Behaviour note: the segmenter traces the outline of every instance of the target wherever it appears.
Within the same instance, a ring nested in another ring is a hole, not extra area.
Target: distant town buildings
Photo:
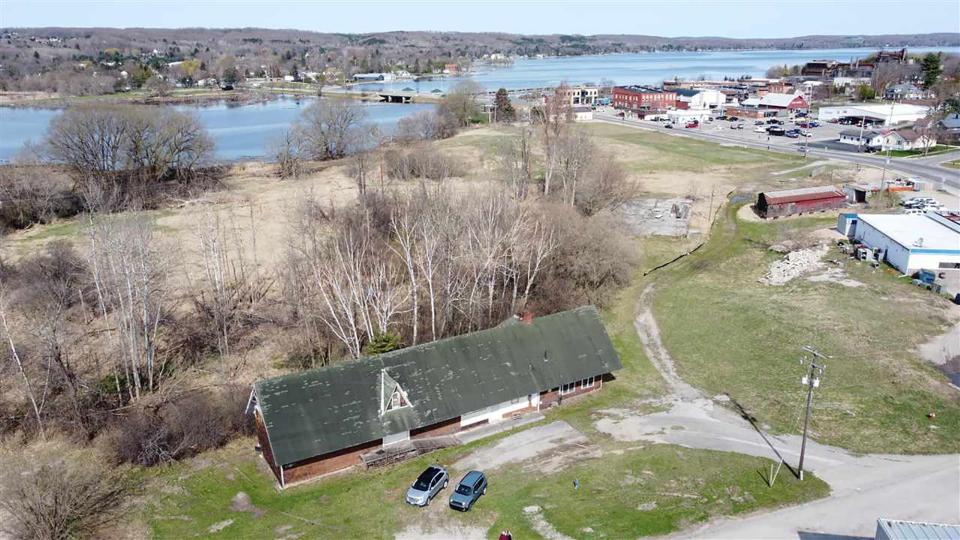
[[[883,126],[894,126],[899,124],[912,123],[925,117],[929,111],[929,107],[920,105],[898,103],[892,104],[878,104],[854,103],[849,105],[828,107],[821,107],[818,111],[818,119],[822,121],[836,121],[846,118],[865,119],[869,122],[877,123]]]
[[[633,111],[666,110],[675,106],[677,95],[674,91],[648,86],[635,86],[615,86],[612,93],[612,103],[615,108]]]

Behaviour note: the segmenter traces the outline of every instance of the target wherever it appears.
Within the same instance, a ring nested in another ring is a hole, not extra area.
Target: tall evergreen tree
[[[512,122],[515,118],[515,111],[511,103],[507,92],[505,88],[499,88],[495,96],[494,120],[497,122]]]
[[[942,72],[941,57],[936,53],[932,53],[932,52],[925,55],[921,62],[922,82],[924,89],[930,89],[938,80]]]

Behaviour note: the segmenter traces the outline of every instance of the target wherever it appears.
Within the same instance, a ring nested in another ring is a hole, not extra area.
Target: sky
[[[530,34],[568,33],[573,34],[641,34],[671,37],[688,36],[716,36],[740,38],[785,37],[815,34],[866,35],[903,33],[960,32],[960,1],[954,0],[601,0],[597,2],[564,0],[444,0],[282,0],[274,2],[259,0],[0,0],[0,27],[31,27],[54,26],[77,27],[247,27],[288,28],[326,32],[363,33],[396,30],[463,31],[489,31]]]

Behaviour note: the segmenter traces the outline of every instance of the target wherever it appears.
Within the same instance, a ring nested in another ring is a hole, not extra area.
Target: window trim
[[[571,394],[576,392],[578,388],[579,381],[573,381],[575,382],[568,383],[561,385],[560,390],[560,395],[562,396]]]

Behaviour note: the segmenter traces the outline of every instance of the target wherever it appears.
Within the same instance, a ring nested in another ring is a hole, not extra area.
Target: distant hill
[[[341,80],[355,73],[388,71],[400,68],[415,73],[435,73],[451,62],[465,67],[473,61],[495,53],[506,56],[545,56],[688,50],[805,49],[862,47],[870,49],[912,47],[960,48],[960,33],[881,35],[808,36],[762,39],[738,39],[719,37],[667,37],[636,35],[526,35],[499,33],[426,32],[403,31],[362,34],[346,34],[252,28],[215,29],[201,28],[156,29],[136,28],[49,28],[0,28],[0,90],[53,91],[68,95],[99,94],[140,87],[153,76],[187,86],[206,78],[225,79],[228,71],[241,79],[249,77],[271,77],[292,76],[299,81],[303,73],[328,80]]]

